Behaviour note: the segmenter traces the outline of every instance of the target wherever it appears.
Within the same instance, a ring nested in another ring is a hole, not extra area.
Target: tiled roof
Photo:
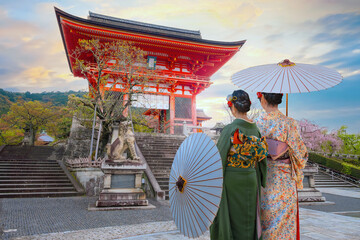
[[[121,27],[136,29],[141,31],[145,31],[155,33],[167,34],[175,36],[184,37],[186,37],[198,39],[202,39],[200,31],[196,31],[184,29],[170,27],[152,24],[141,22],[130,20],[108,16],[103,15],[91,12],[89,12],[89,14],[88,19],[93,21],[115,25]]]
[[[205,114],[203,109],[197,109],[196,112],[197,110],[196,115],[197,113],[197,118],[211,119],[213,119]]]

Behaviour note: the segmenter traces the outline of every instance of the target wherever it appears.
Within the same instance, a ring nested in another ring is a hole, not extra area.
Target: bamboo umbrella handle
[[[286,92],[286,116],[288,116],[288,95]]]

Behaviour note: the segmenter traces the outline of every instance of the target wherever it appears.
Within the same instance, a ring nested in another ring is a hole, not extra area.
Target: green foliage
[[[89,86],[89,96],[83,97],[77,97],[69,96],[69,100],[76,113],[85,117],[77,119],[88,121],[90,126],[92,123],[92,115],[96,105],[96,115],[102,124],[102,131],[99,148],[100,154],[105,151],[105,147],[109,140],[111,133],[111,127],[114,122],[120,122],[127,121],[128,117],[126,109],[131,106],[136,96],[144,92],[142,86],[148,86],[150,82],[157,84],[152,76],[153,72],[146,68],[146,52],[128,42],[124,41],[101,42],[98,38],[89,40],[83,39],[79,39],[77,48],[68,55],[72,59],[74,71],[82,75],[88,80]],[[120,90],[117,86],[122,86]],[[84,59],[85,54],[88,58]],[[112,73],[121,73],[119,74],[110,74]]]
[[[343,145],[340,152],[347,154],[360,155],[360,134],[347,134],[346,132],[347,126],[342,126],[338,131],[338,135],[341,139],[343,141]]]
[[[343,167],[342,172],[348,175],[351,175],[351,165],[349,164],[343,163]]]
[[[46,103],[50,102],[55,106],[66,106],[67,104],[69,94],[70,95],[81,96],[85,94],[87,94],[87,92],[77,91],[59,92],[52,92],[32,93],[28,92],[24,93],[16,92],[11,92],[0,89],[0,116],[7,113],[10,109],[11,104],[16,102],[20,99],[22,99],[26,101],[38,101]]]
[[[24,135],[23,130],[15,128],[11,128],[11,125],[7,122],[0,118],[0,146],[3,145],[16,145],[20,143],[21,143],[22,140]]]
[[[340,160],[328,158],[314,153],[309,153],[309,161],[311,161],[330,168],[337,171],[351,176],[357,179],[360,179],[360,167],[344,162]]]
[[[360,159],[341,159],[345,162],[356,166],[359,166],[360,168]]]
[[[61,139],[65,138],[69,135],[71,123],[72,114],[67,107],[58,107],[54,106],[50,103],[45,103],[37,101],[30,101],[26,102],[20,99],[18,102],[11,104],[9,113],[2,115],[0,122],[0,137],[4,144],[15,144],[20,143],[24,134],[24,130],[28,131],[30,136],[30,145],[34,144],[37,133],[40,129],[45,129],[49,133],[56,138]]]

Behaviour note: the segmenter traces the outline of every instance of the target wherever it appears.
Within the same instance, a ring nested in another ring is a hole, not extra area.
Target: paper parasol
[[[318,91],[332,87],[338,84],[342,81],[342,76],[337,71],[321,66],[306,64],[294,63],[286,59],[283,62],[276,64],[261,65],[248,68],[235,73],[231,78],[232,82],[237,86],[245,90],[256,92],[279,93],[298,93]]]
[[[255,92],[280,93],[286,93],[286,115],[288,115],[288,93],[298,93],[318,91],[332,87],[338,84],[342,81],[342,76],[337,71],[322,66],[298,63],[294,63],[287,59],[277,64],[270,64],[251,67],[240,71],[231,76],[231,79],[234,84],[242,89]]]
[[[172,165],[169,182],[169,192],[171,212],[176,225],[182,234],[188,237],[194,238],[200,236],[208,229],[216,215],[220,204],[223,182],[223,174],[221,157],[215,144],[206,134],[200,133],[194,133],[184,140],[177,152],[174,161]]]

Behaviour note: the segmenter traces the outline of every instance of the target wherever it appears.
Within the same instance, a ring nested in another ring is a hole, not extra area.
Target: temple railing
[[[190,134],[198,132],[202,132],[206,134],[212,138],[212,139],[216,139],[220,136],[219,135],[215,133],[208,127],[195,126],[186,124],[186,122],[184,122],[183,125],[183,135],[187,136],[187,138]]]
[[[93,160],[88,157],[81,158],[80,156],[80,158],[72,159],[67,159],[65,163],[66,166],[72,169],[77,168],[100,168],[102,163],[105,159],[106,158],[98,158],[97,160]]]
[[[316,163],[311,162],[307,162],[308,165],[315,166],[321,171],[326,173],[327,174],[332,177],[332,180],[336,179],[343,180],[349,183],[358,187],[360,187],[360,180],[358,180],[352,177],[335,170],[329,168],[323,165]]]

